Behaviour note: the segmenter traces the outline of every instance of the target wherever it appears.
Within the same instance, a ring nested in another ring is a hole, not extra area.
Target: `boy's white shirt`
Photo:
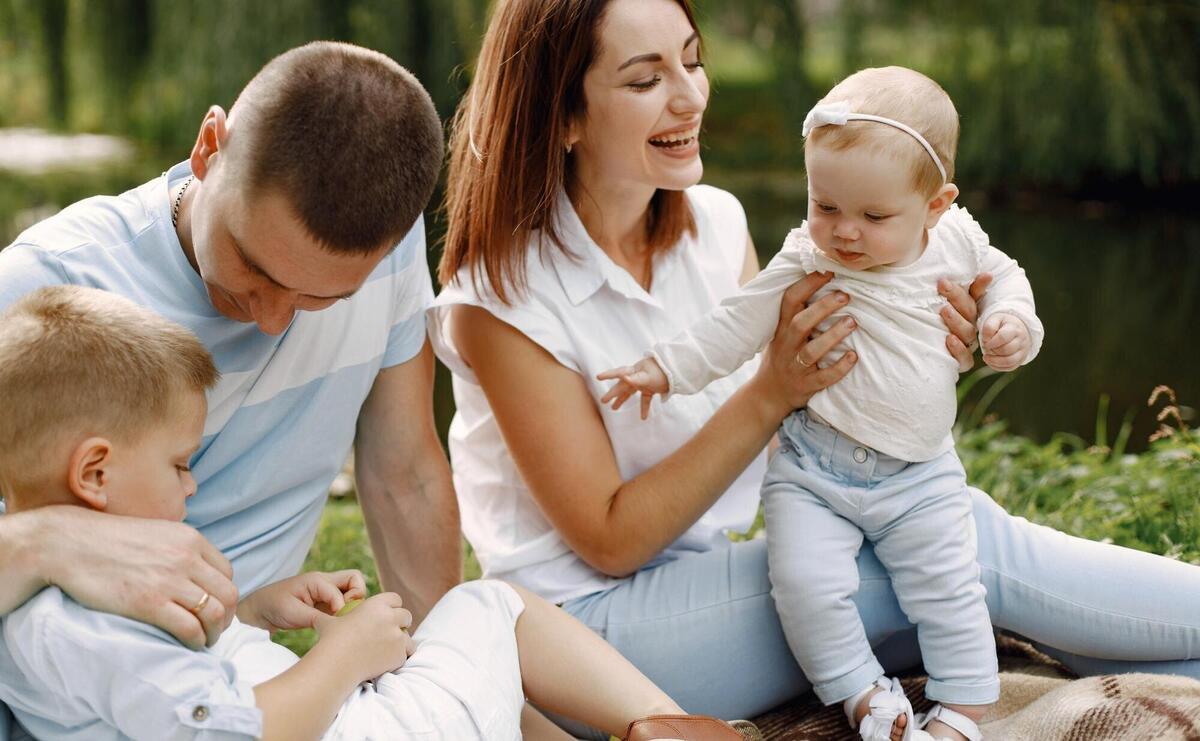
[[[55,587],[48,587],[0,621],[0,694],[33,737],[75,741],[126,741],[134,738],[161,741],[251,741],[262,736],[263,720],[253,688],[285,671],[301,660],[287,648],[272,642],[267,631],[235,620],[212,648],[192,652],[157,627],[82,606]],[[417,738],[462,741],[513,741],[520,738],[520,717],[524,701],[514,628],[525,604],[510,586],[496,581],[476,581],[457,586],[440,600],[413,635],[419,648],[401,669],[360,685],[345,702],[322,740]]]
[[[998,311],[1014,315],[1026,325],[1033,343],[1021,364],[1031,362],[1041,347],[1045,331],[1036,314],[1032,290],[1023,270],[1015,261],[989,244],[988,237],[965,209],[953,205],[929,232],[927,248],[914,263],[901,267],[885,266],[863,271],[850,269],[826,257],[811,240],[806,223],[789,233],[781,249],[755,278],[676,338],[654,345],[653,355],[669,379],[670,393],[691,394],[734,371],[768,345],[778,322],[781,300],[786,289],[809,272],[833,272],[834,278],[816,294],[815,299],[837,289],[852,297],[847,307],[827,319],[818,329],[823,332],[846,315],[855,318],[859,328],[820,364],[826,367],[852,348],[859,357],[852,371],[837,383],[813,396],[808,406],[832,426],[867,446],[904,461],[926,461],[953,447],[951,432],[957,407],[955,388],[959,373],[958,364],[944,346],[948,331],[938,312],[947,302],[936,290],[941,277],[967,287],[979,273],[991,273],[994,279],[980,302],[979,329]]]

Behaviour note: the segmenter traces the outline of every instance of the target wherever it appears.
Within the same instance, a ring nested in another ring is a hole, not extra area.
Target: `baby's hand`
[[[370,680],[401,667],[415,650],[415,643],[407,631],[412,622],[412,613],[403,608],[400,596],[386,591],[367,599],[351,611],[339,617],[321,616],[314,625],[320,637],[319,645],[353,663],[361,681]]]
[[[643,420],[648,418],[651,401],[654,394],[666,394],[669,390],[668,378],[655,359],[649,357],[643,359],[634,365],[607,370],[596,375],[597,380],[606,380],[619,379],[618,383],[608,390],[600,400],[601,405],[612,401],[612,409],[617,410],[635,393],[641,393],[641,416]]]
[[[1010,371],[1018,367],[1026,357],[1032,345],[1032,340],[1025,323],[1012,314],[997,312],[985,322],[981,335],[981,345],[983,353],[983,359],[988,366],[998,371]]]

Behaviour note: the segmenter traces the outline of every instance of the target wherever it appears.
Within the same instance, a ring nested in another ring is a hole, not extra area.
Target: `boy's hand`
[[[350,612],[340,617],[319,614],[314,626],[321,637],[316,647],[352,662],[355,670],[360,674],[359,681],[366,681],[401,667],[415,650],[415,643],[407,631],[412,622],[412,613],[403,608],[400,596],[386,591],[367,599]]]
[[[981,335],[981,344],[984,362],[990,367],[998,371],[1010,371],[1018,367],[1026,357],[1032,345],[1032,340],[1025,323],[1014,315],[1003,312],[997,312],[988,318],[983,327]]]
[[[237,615],[243,622],[272,631],[315,627],[318,616],[334,614],[344,606],[347,600],[365,598],[367,593],[364,576],[360,571],[351,569],[334,572],[309,572],[265,586],[242,600],[237,607]]]
[[[641,393],[641,416],[643,420],[648,418],[650,406],[654,394],[666,394],[669,390],[669,383],[666,375],[653,357],[647,357],[632,366],[610,369],[596,375],[597,380],[608,380],[619,379],[617,384],[608,390],[600,400],[601,405],[612,401],[612,409],[617,410],[635,393]]]

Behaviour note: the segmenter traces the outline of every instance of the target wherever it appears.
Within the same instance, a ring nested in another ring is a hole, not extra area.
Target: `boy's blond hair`
[[[94,434],[119,442],[134,442],[174,414],[181,391],[203,392],[214,384],[218,374],[208,351],[190,331],[114,293],[77,286],[54,286],[33,291],[0,315],[0,492],[10,496],[14,490],[34,495],[63,472],[64,461],[56,459],[62,446]]]
[[[934,149],[946,171],[946,182],[952,182],[959,131],[958,114],[949,96],[937,83],[919,72],[899,66],[862,69],[836,84],[818,104],[847,102],[852,112],[886,117],[906,124],[921,134]],[[829,125],[812,129],[804,147],[819,146],[839,151],[858,146],[866,146],[899,159],[911,171],[914,190],[931,198],[943,185],[942,175],[926,150],[909,134],[894,127],[874,122],[852,120],[843,126]]]

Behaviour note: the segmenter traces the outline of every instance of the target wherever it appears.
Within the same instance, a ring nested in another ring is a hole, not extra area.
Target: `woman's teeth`
[[[689,144],[698,136],[699,128],[697,127],[692,129],[665,135],[653,137],[649,141],[654,146],[668,148],[677,148],[685,146]]]

